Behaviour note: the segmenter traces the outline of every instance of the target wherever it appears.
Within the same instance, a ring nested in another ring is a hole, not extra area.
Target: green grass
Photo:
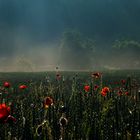
[[[136,70],[137,71],[124,70],[126,71],[102,71],[102,80],[100,79],[91,78],[91,72],[59,72],[61,76],[61,80],[56,80],[56,72],[18,73],[0,73],[0,83],[2,96],[0,97],[2,102],[6,102],[6,104],[12,103],[11,110],[11,115],[17,119],[17,123],[6,124],[0,123],[0,139],[5,140],[10,140],[15,138],[20,139],[57,140],[61,137],[65,140],[98,140],[113,139],[117,140],[124,139],[140,139],[139,133],[140,119],[140,96],[138,90],[140,87],[140,71]],[[45,109],[43,105],[44,98],[48,96],[52,97],[54,100],[54,105],[49,107],[48,109]],[[110,92],[104,97],[100,94],[101,90],[104,86],[108,86],[110,88]],[[68,120],[68,124],[62,128],[59,123],[59,119],[63,116]],[[11,83],[11,88],[2,90],[4,81],[7,81]],[[29,87],[22,91],[17,88],[21,84],[25,84]],[[90,91],[85,93],[84,89],[84,85],[90,85]],[[120,83],[122,79],[126,80],[125,86]],[[63,104],[66,109],[64,112],[60,111]],[[118,90],[122,90],[123,94],[119,95],[117,94]],[[99,86],[98,90],[93,90],[95,85]],[[125,91],[129,91],[129,95],[125,95]],[[138,84],[135,88],[133,85],[135,82]],[[36,131],[39,131],[40,136],[37,135]],[[114,82],[120,82],[117,84]],[[7,92],[5,95],[5,90]],[[25,118],[25,123],[23,118]]]

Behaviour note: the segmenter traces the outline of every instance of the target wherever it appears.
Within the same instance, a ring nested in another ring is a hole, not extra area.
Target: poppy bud
[[[125,95],[129,95],[129,92],[125,92]]]
[[[117,93],[118,95],[122,95],[123,94],[122,90],[119,90]]]
[[[37,136],[40,136],[42,134],[43,126],[41,125],[37,127],[36,132]]]
[[[21,85],[20,84],[19,89],[26,89],[28,87],[25,85]]]
[[[49,108],[48,107],[53,104],[53,99],[50,97],[46,97],[44,101],[44,104],[45,108]]]
[[[94,86],[94,90],[96,90],[100,87],[97,85],[96,85]]]
[[[126,81],[125,80],[121,80],[122,85],[125,85]]]
[[[60,126],[62,126],[63,127],[67,125],[68,121],[65,117],[61,117],[59,121]]]
[[[61,79],[61,76],[58,72],[56,75],[56,79],[59,80]]]
[[[8,88],[12,85],[8,82],[4,82],[4,87],[6,88]]]
[[[102,75],[98,72],[96,73],[92,73],[92,77],[94,78],[98,78]]]
[[[43,124],[38,125],[37,129],[36,127],[36,132],[37,136],[40,136],[42,133],[44,126],[47,122],[45,119],[42,123]]]

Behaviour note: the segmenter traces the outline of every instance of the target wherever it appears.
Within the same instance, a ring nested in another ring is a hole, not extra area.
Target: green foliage
[[[60,54],[62,65],[67,65],[65,66],[78,69],[89,68],[90,66],[92,57],[93,57],[95,50],[95,44],[93,40],[91,39],[85,38],[81,33],[74,31],[66,31],[68,32],[64,32],[63,35],[60,47]]]
[[[12,139],[15,137],[18,139],[33,139],[56,140],[60,139],[61,130],[63,130],[64,135],[66,140],[91,139],[95,140],[100,139],[122,139],[126,138],[128,133],[133,136],[134,140],[139,132],[139,103],[134,99],[135,95],[138,98],[137,88],[131,87],[134,83],[139,82],[139,78],[140,73],[138,71],[134,82],[130,79],[125,83],[131,82],[131,84],[123,85],[120,84],[116,85],[109,85],[110,91],[104,98],[100,92],[103,86],[98,83],[103,82],[103,85],[108,85],[108,81],[109,82],[119,81],[127,75],[124,71],[124,73],[116,72],[117,73],[105,74],[103,81],[89,77],[90,73],[80,73],[75,75],[66,73],[61,73],[65,76],[66,80],[64,82],[62,79],[56,80],[54,73],[50,74],[47,74],[47,77],[51,77],[49,81],[45,79],[46,73],[38,75],[35,75],[38,77],[32,77],[33,80],[28,82],[27,83],[29,89],[26,92],[22,93],[18,91],[16,86],[8,90],[10,97],[3,97],[6,103],[13,102],[14,106],[12,108],[11,112],[13,116],[17,119],[17,123],[12,125],[8,124],[0,124],[0,139]],[[66,108],[66,111],[63,115],[67,118],[68,124],[64,128],[60,127],[59,120],[62,115],[60,108],[63,104]],[[54,100],[54,105],[49,107],[47,110],[43,107],[43,101],[46,96],[51,96]],[[115,88],[120,88],[124,91],[130,91],[129,95],[124,94],[120,96],[117,95],[118,90]],[[9,78],[11,79],[12,85],[15,85],[24,79],[19,79],[19,75],[17,73],[17,79],[15,78],[16,82],[12,82],[13,78],[9,73]],[[91,88],[89,92],[85,92],[83,86],[88,83]],[[98,85],[97,84],[101,86],[99,90],[94,90],[94,85]],[[28,75],[25,81],[28,81],[32,76]],[[40,132],[38,136],[36,132],[37,127]],[[32,103],[35,106],[31,106]],[[25,123],[24,121],[23,117],[25,118]],[[11,136],[8,135],[11,133]]]
[[[140,50],[140,43],[138,41],[132,40],[116,40],[113,45],[113,48],[120,49],[126,48],[125,49],[131,48],[135,49],[139,48]]]
[[[61,45],[62,49],[66,47],[69,47],[77,50],[82,49],[89,49],[91,52],[91,50],[93,51],[95,47],[95,42],[91,39],[89,39],[83,36],[80,32],[75,31],[71,30],[73,31],[69,30],[71,31],[65,31],[63,34],[62,40],[61,41]]]

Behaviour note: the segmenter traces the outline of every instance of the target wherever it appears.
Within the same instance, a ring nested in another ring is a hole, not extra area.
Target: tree
[[[19,57],[21,58],[17,58],[17,63],[18,71],[27,72],[33,72],[34,68],[34,65],[31,63],[32,62],[23,56]]]
[[[63,35],[61,42],[60,48],[61,64],[62,64],[64,68],[69,69],[74,69],[79,70],[83,69],[83,70],[92,68],[91,67],[91,61],[94,54],[95,48],[94,41],[91,39],[85,38],[81,33],[74,31],[66,31],[68,32],[64,32]]]
[[[139,62],[140,58],[139,54],[140,52],[140,43],[138,41],[132,40],[116,40],[114,44],[113,45],[113,49],[116,55],[114,56],[116,56],[116,60],[118,60],[118,62],[121,62],[122,67],[127,68],[140,68],[140,60]],[[123,62],[125,63],[122,63]]]

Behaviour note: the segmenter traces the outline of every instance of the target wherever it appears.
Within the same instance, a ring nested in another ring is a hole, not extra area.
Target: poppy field
[[[140,140],[140,71],[126,71],[84,72],[63,72],[55,71],[57,72],[19,73],[0,73],[0,140]]]

